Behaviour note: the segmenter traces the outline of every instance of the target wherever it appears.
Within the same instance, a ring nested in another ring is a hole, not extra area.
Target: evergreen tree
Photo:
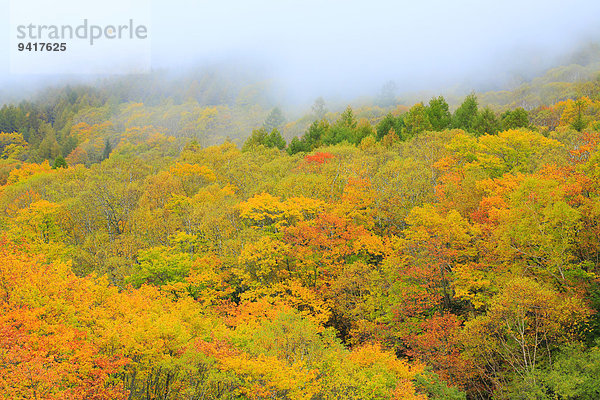
[[[345,141],[351,142],[354,137],[354,131],[357,127],[357,123],[352,109],[349,105],[330,129],[328,129],[323,138],[323,143],[330,145],[336,144]]]
[[[242,148],[242,151],[247,151],[251,149],[260,145],[263,145],[265,141],[268,134],[267,130],[263,127],[264,128],[254,129],[249,138],[245,142]]]
[[[112,151],[112,147],[109,140],[107,139],[106,138],[104,149],[102,155],[102,160],[108,159]]]
[[[348,106],[341,115],[336,124],[337,125],[345,127],[352,129],[356,128],[357,124],[357,121],[354,115],[352,108]]]
[[[279,107],[274,107],[271,111],[267,117],[263,125],[267,132],[271,132],[274,129],[279,129],[285,122],[285,118],[282,111]]]
[[[315,121],[310,125],[305,134],[303,138],[306,142],[309,151],[310,151],[320,146],[324,137],[326,136],[327,132],[330,128],[329,123],[325,120],[321,120],[319,121]]]
[[[575,107],[577,111],[576,116],[576,117],[573,122],[572,121],[571,127],[579,132],[581,132],[587,125],[586,121],[584,119],[583,115],[583,111],[586,107],[586,104],[584,100],[580,98],[575,101]]]
[[[477,98],[474,93],[469,94],[463,102],[457,109],[454,113],[452,119],[452,127],[455,128],[462,129],[466,131],[472,132],[474,128],[477,121],[478,115],[478,103]]]
[[[502,123],[502,129],[506,130],[511,129],[522,128],[526,128],[530,125],[527,111],[520,107],[513,110],[509,110],[503,113],[501,117]]]
[[[377,139],[380,140],[387,135],[393,131],[399,138],[404,128],[404,121],[402,116],[397,117],[390,113],[389,113],[377,124],[376,131]]]
[[[275,147],[281,150],[285,149],[286,145],[286,141],[285,140],[281,134],[277,129],[273,129],[270,134],[266,136],[263,145],[266,147],[271,148],[275,148]]]
[[[449,128],[451,125],[452,116],[449,110],[449,106],[443,96],[440,96],[436,98],[435,97],[430,100],[429,104],[426,108],[427,115],[431,124],[433,130],[437,131],[441,131]]]
[[[40,126],[38,133],[38,135],[41,140],[39,144],[37,153],[40,160],[50,160],[55,158],[61,153],[60,149],[61,150],[57,140],[55,131],[51,125],[51,124],[43,122]]]
[[[490,134],[497,134],[501,127],[501,123],[498,119],[495,113],[488,107],[486,107],[478,114],[476,123],[475,124],[474,131],[477,135]]]
[[[300,152],[309,152],[321,146],[330,128],[328,121],[323,119],[319,121],[314,121],[308,128],[304,135],[300,139],[296,138],[292,139],[288,148],[288,154],[294,154]]]
[[[251,136],[247,139],[242,148],[242,151],[248,151],[254,148],[259,146],[263,146],[269,148],[273,148],[275,147],[281,150],[285,148],[286,144],[285,140],[277,129],[273,129],[270,133],[263,127],[263,128],[253,130]]]
[[[309,145],[308,147],[307,142],[301,139],[298,139],[298,137],[294,137],[291,141],[287,149],[288,154],[292,155],[301,152],[309,152],[310,150]]]
[[[66,161],[63,156],[60,155],[55,158],[55,159],[52,166],[53,169],[64,168],[68,168],[67,162]]]

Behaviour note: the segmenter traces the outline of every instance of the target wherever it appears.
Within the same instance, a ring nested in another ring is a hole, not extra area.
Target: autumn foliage
[[[214,146],[188,140],[197,131],[219,131],[215,125],[230,109],[171,104],[161,115],[169,126],[153,126],[160,109],[140,103],[123,104],[111,119],[108,108],[84,107],[71,124],[60,131],[74,140],[62,166],[21,157],[30,146],[21,133],[1,134],[3,170],[0,200],[0,398],[9,399],[379,399],[518,399],[593,398],[595,363],[575,362],[574,354],[596,360],[600,335],[598,263],[600,255],[600,103],[588,97],[562,101],[528,114],[524,109],[511,110],[495,123],[492,110],[479,111],[474,97],[452,117],[442,97],[400,113],[357,119],[349,107],[334,120],[314,122],[293,152],[258,142],[241,150],[229,140]],[[575,376],[588,383],[579,387],[561,385]],[[184,131],[186,140],[171,134]]]

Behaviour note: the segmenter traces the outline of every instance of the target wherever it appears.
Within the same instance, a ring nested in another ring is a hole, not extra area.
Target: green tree
[[[330,128],[329,122],[325,120],[320,120],[312,123],[307,130],[303,138],[305,140],[308,147],[308,152],[320,146],[324,137],[326,136],[327,132]]]
[[[299,137],[294,137],[291,141],[287,149],[288,154],[292,155],[297,153],[304,152],[309,152],[310,150],[307,144],[307,142],[302,139],[297,138]]]
[[[466,394],[455,387],[450,386],[439,377],[436,373],[426,370],[415,377],[416,384],[417,388],[427,393],[427,399],[432,400],[466,400]]]
[[[426,131],[432,131],[432,126],[429,120],[425,107],[422,103],[418,103],[411,108],[405,116],[404,120],[405,124],[405,133],[404,137],[411,137],[416,135],[421,132]]]
[[[271,132],[273,129],[277,129],[281,127],[286,121],[283,113],[279,107],[274,107],[271,111],[267,117],[263,124],[263,128],[265,128],[267,132]]]
[[[282,135],[281,134],[277,129],[273,129],[270,134],[266,136],[264,143],[265,147],[272,148],[278,148],[279,150],[283,150],[286,146],[286,142]]]
[[[473,130],[477,135],[490,134],[496,134],[501,128],[501,124],[496,115],[488,106],[478,113],[476,123]]]
[[[67,168],[68,166],[66,160],[60,155],[55,158],[55,159],[52,166],[53,169],[63,168]]]
[[[451,126],[452,118],[451,114],[449,110],[449,106],[443,96],[440,96],[436,98],[435,97],[430,100],[429,104],[426,108],[426,112],[430,122],[433,130],[437,131],[441,131],[447,129]]]
[[[328,121],[323,119],[323,120],[314,121],[308,128],[304,135],[300,139],[296,138],[293,138],[288,148],[288,154],[295,154],[299,152],[309,152],[321,146],[326,135],[330,128]]]
[[[336,124],[353,129],[357,127],[357,121],[354,115],[353,109],[349,106],[348,106],[341,115],[339,119],[336,123]]]
[[[472,132],[477,122],[478,114],[478,103],[477,98],[473,92],[472,94],[468,95],[463,102],[457,109],[454,113],[452,119],[452,127],[465,130],[466,131]]]
[[[193,265],[193,261],[188,254],[178,252],[177,249],[169,247],[157,247],[144,250],[139,252],[133,274],[127,280],[135,287],[139,287],[143,284],[151,284],[159,286],[172,282],[181,282],[188,274]]]
[[[400,137],[405,126],[404,123],[404,119],[401,115],[397,117],[390,113],[389,113],[376,125],[377,139],[380,140],[391,132],[393,132]]]
[[[600,350],[598,345],[590,349],[585,349],[582,345],[576,344],[571,344],[563,347],[560,352],[556,355],[553,363],[542,374],[542,380],[551,393],[558,395],[560,399],[571,399],[592,400],[600,398],[600,360]]]
[[[57,141],[55,131],[52,126],[48,123],[42,123],[38,132],[42,139],[39,145],[38,150],[38,156],[40,160],[48,160],[56,158],[60,153],[60,147]]]
[[[106,139],[104,148],[102,156],[102,160],[108,159],[112,151],[112,147],[109,140],[107,139]]]
[[[251,136],[247,139],[242,148],[242,151],[248,151],[255,147],[259,146],[263,146],[269,148],[273,148],[275,147],[281,150],[285,148],[286,144],[284,139],[277,129],[273,129],[270,133],[264,127],[262,128],[253,130]]]
[[[344,141],[353,142],[354,132],[358,124],[352,109],[349,105],[330,129],[328,129],[323,138],[323,143],[330,145],[340,143]]]
[[[572,128],[580,132],[588,125],[584,118],[583,113],[588,105],[586,101],[582,98],[578,98],[574,103],[576,111],[576,115],[574,120],[571,125]]]
[[[506,130],[510,129],[525,128],[529,127],[529,119],[527,111],[520,107],[513,110],[508,110],[502,114],[501,119],[502,125],[502,129]]]

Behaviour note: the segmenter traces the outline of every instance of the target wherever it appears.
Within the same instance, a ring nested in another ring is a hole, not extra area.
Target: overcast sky
[[[354,96],[369,92],[389,80],[395,80],[401,90],[415,90],[482,81],[528,68],[539,68],[584,42],[600,39],[600,0],[584,0],[500,0],[496,1],[452,0],[391,1],[373,0],[283,0],[197,1],[171,0],[167,1],[150,1],[151,16],[150,39],[152,68],[166,68],[177,71],[190,66],[220,62],[247,63],[260,67],[295,96],[304,97],[330,93],[338,93]],[[7,56],[9,49],[9,0],[0,0],[0,24],[5,27],[0,38],[0,51]],[[10,75],[8,56],[0,57],[0,84],[5,84],[19,80],[32,81],[40,77]],[[93,7],[85,17],[93,18]],[[88,2],[97,5],[104,2]]]

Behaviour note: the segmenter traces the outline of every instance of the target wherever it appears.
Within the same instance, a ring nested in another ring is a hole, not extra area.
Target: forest
[[[211,72],[176,82],[159,75],[107,81],[97,85],[63,85],[0,109],[0,399],[134,400],[269,399],[313,400],[338,399],[599,399],[600,389],[600,76],[573,65],[555,69],[514,91],[472,93],[455,102],[438,95],[407,105],[382,94],[371,103],[331,110],[323,98],[318,98],[309,112],[290,120],[259,81],[242,86]]]

